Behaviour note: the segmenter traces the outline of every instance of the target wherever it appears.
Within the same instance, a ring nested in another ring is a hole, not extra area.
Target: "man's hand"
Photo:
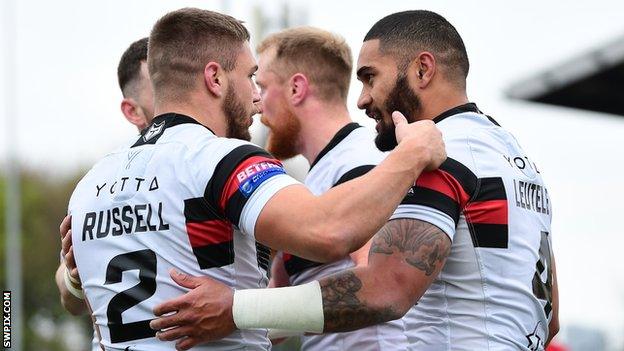
[[[437,169],[447,158],[441,132],[438,129],[433,121],[428,120],[418,121],[410,124],[401,112],[395,111],[392,115],[393,121],[395,125],[395,132],[398,143],[414,142],[413,147],[418,150],[423,157],[427,166],[425,170],[430,171]]]
[[[63,220],[60,225],[59,230],[61,239],[62,247],[62,254],[63,261],[68,270],[70,275],[76,282],[80,283],[80,279],[76,265],[73,250],[72,242],[71,221],[71,216],[67,215]]]
[[[150,322],[150,327],[155,330],[159,330],[156,335],[159,340],[171,341],[183,338],[176,345],[177,350],[187,350],[201,343],[214,340],[220,339],[232,333],[236,328],[232,317],[233,289],[208,277],[194,277],[171,270],[170,275],[177,284],[192,290],[180,297],[164,302],[154,308],[154,314],[161,317]],[[173,312],[174,314],[162,316]]]
[[[70,290],[66,277],[69,271],[70,283],[76,289],[80,290],[80,282],[73,255],[73,251],[71,243],[71,216],[66,216],[60,225],[59,230],[62,244],[61,261],[55,275],[55,281],[59,290],[62,306],[73,315],[79,315],[86,312],[87,308],[84,300],[78,297]]]

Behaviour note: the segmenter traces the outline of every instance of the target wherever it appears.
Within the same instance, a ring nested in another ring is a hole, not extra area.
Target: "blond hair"
[[[351,78],[352,62],[351,51],[345,40],[340,36],[327,31],[312,27],[297,27],[284,30],[270,35],[258,45],[257,52],[260,54],[270,49],[275,49],[275,59],[270,68],[279,76],[284,79],[298,73],[304,74],[310,83],[315,86],[320,98],[327,101],[338,97],[346,101]]]

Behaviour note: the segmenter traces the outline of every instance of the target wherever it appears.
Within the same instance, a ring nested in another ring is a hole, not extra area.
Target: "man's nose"
[[[372,100],[371,96],[364,90],[362,90],[358,99],[357,104],[358,108],[363,110],[367,108],[367,106],[371,104]]]

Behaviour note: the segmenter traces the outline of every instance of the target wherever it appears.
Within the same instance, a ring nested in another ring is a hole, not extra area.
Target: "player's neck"
[[[352,121],[348,111],[344,104],[338,104],[336,105],[322,105],[317,109],[309,109],[306,116],[301,116],[301,121],[300,144],[301,148],[300,152],[311,165],[322,150],[323,150],[340,129]]]
[[[154,112],[155,116],[167,113],[175,113],[185,115],[194,119],[214,132],[218,137],[224,137],[226,133],[225,117],[221,108],[217,103],[217,101],[211,102],[207,102],[200,99],[190,97],[184,100],[164,100],[155,102]]]
[[[427,103],[421,103],[420,112],[419,110],[418,120],[434,119],[435,118],[444,112],[461,105],[468,103],[468,99],[465,91],[449,90],[442,93],[436,93],[432,94],[426,98]]]

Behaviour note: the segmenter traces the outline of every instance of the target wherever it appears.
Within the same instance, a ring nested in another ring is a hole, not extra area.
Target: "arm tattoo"
[[[355,272],[349,270],[329,277],[320,281],[322,294],[324,315],[325,323],[324,328],[324,332],[340,332],[349,331],[384,322],[390,320],[400,318],[402,315],[391,307],[379,308],[373,308],[360,301],[356,294],[362,289],[362,282]]]
[[[431,224],[419,220],[407,219],[401,219],[388,222],[375,236],[372,243],[369,258],[375,254],[392,255],[396,253],[404,255],[406,262],[422,271],[428,276],[432,275],[436,269],[438,265],[442,263],[450,253],[450,242],[446,234],[437,227]]]
[[[324,332],[341,332],[353,330],[395,319],[402,317],[405,311],[391,301],[385,301],[383,296],[384,287],[365,286],[362,281],[368,271],[356,268],[325,278],[320,281],[323,303],[323,307],[325,323]],[[444,232],[435,226],[418,220],[408,219],[399,219],[388,222],[374,237],[370,251],[369,260],[376,254],[388,256],[395,255],[402,257],[406,263],[416,268],[429,277],[440,268],[450,251],[450,241]]]

